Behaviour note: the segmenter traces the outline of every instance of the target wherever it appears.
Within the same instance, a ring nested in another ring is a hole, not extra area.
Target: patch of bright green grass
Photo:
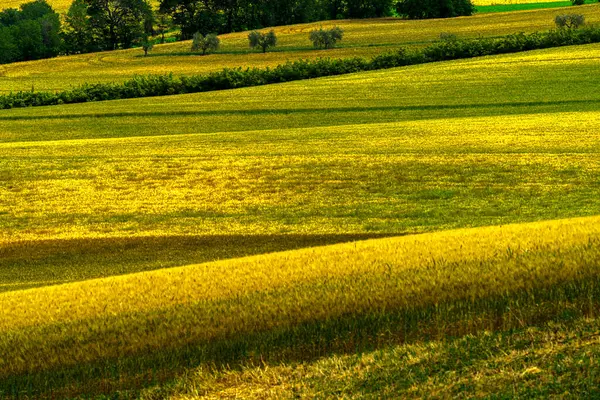
[[[527,3],[518,4],[520,3],[506,4],[482,5],[476,5],[476,13],[487,13],[510,12],[531,10],[556,8],[567,7],[571,7],[572,5],[571,1],[553,1],[551,2]],[[595,0],[586,0],[586,4],[593,4],[598,2]],[[575,9],[569,11],[574,12],[577,10]]]

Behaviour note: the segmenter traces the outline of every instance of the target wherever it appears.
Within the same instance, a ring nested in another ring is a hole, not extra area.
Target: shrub
[[[585,0],[571,0],[572,5],[576,6],[577,5],[583,5],[585,2]]]
[[[338,41],[342,40],[344,33],[342,29],[338,27],[333,28],[328,30],[325,30],[322,28],[310,32],[309,37],[314,46],[315,47],[320,49],[324,48],[329,49],[335,46]]]
[[[580,14],[566,14],[562,15],[556,15],[555,20],[556,25],[560,28],[575,29],[585,24],[585,16]]]
[[[193,38],[191,50],[195,52],[198,51],[202,51],[202,55],[206,55],[207,53],[212,52],[218,50],[220,44],[220,40],[216,34],[211,34],[203,35],[197,31],[193,36]]]
[[[256,31],[252,31],[248,36],[250,48],[261,48],[264,54],[268,50],[266,49],[276,46],[277,42],[277,37],[274,30],[272,30],[267,33],[263,33]]]

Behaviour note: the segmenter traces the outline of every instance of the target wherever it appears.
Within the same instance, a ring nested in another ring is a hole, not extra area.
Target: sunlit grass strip
[[[150,356],[153,352],[164,353],[173,369],[178,362],[173,356],[182,348],[202,359],[198,354],[213,354],[213,361],[239,358],[238,349],[247,347],[253,335],[263,335],[259,342],[291,345],[282,355],[326,351],[331,344],[319,341],[318,337],[329,337],[334,343],[340,329],[336,321],[343,321],[354,334],[365,329],[375,335],[378,328],[392,329],[389,333],[402,341],[421,335],[436,337],[482,329],[505,329],[513,325],[550,318],[567,309],[583,315],[594,313],[600,293],[600,217],[453,231],[400,238],[377,240],[219,262],[46,288],[0,294],[0,307],[5,315],[0,326],[0,376],[17,385],[12,377],[71,367],[85,375],[85,365],[118,357]],[[279,337],[279,333],[305,325],[309,326]],[[129,361],[129,368],[139,368],[135,361]],[[343,336],[337,346],[348,346]],[[195,355],[192,349],[199,345],[203,348]],[[161,361],[154,358],[153,362],[160,369]],[[241,343],[230,348],[229,341]]]

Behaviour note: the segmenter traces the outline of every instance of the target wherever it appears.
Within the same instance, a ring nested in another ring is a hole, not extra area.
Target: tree
[[[557,15],[555,19],[555,23],[558,28],[575,29],[585,24],[585,16],[580,14],[566,14],[564,15]]]
[[[276,31],[272,30],[267,33],[263,33],[256,31],[252,31],[248,36],[250,48],[261,48],[264,54],[268,48],[275,47],[277,43]]]
[[[12,28],[0,26],[0,64],[5,64],[13,62],[18,60],[19,54],[19,50],[12,32]]]
[[[62,34],[66,54],[74,54],[91,52],[98,49],[97,44],[98,40],[94,37],[89,20],[88,11],[88,6],[85,0],[74,0],[67,12],[65,16],[65,25]]]
[[[156,32],[160,37],[160,43],[163,44],[166,42],[165,35],[172,26],[172,20],[169,15],[159,11],[156,15],[156,25],[157,29]]]
[[[322,28],[310,32],[309,37],[315,47],[321,49],[323,48],[328,49],[334,47],[337,42],[343,38],[343,31],[340,27],[335,27],[326,31]]]
[[[120,48],[128,48],[132,46],[135,41],[143,37],[145,33],[149,34],[148,29],[151,23],[153,17],[151,8],[146,0],[85,0],[88,7],[87,12],[88,12],[91,34],[98,38],[103,49],[114,50]]]
[[[212,32],[223,32],[224,21],[225,17],[222,9],[219,5],[219,0],[160,0],[159,12],[171,16],[174,24],[179,26],[181,30],[181,39],[188,39],[192,38],[194,33],[199,32],[205,35]]]
[[[37,0],[20,5],[20,10],[11,9],[0,12],[0,27],[2,27],[2,38],[0,45],[4,54],[0,57],[3,62],[30,60],[52,57],[58,55],[61,50],[62,43],[59,35],[60,29],[60,17],[45,0]]]
[[[585,4],[585,0],[571,0],[572,5],[575,6],[577,5],[581,5]]]
[[[444,18],[448,18],[460,16],[468,16],[474,14],[475,8],[470,0],[402,0],[397,3],[396,7],[397,13],[411,19]]]
[[[193,39],[192,46],[191,50],[195,52],[198,51],[202,51],[202,56],[210,52],[218,50],[220,44],[220,40],[216,34],[211,34],[203,35],[198,32],[194,34]]]
[[[346,18],[376,18],[390,15],[392,8],[393,0],[346,0],[346,8],[344,13]]]
[[[154,42],[150,39],[149,35],[144,35],[142,39],[140,40],[140,44],[144,52],[144,56],[147,57],[148,53],[152,50],[154,46]]]

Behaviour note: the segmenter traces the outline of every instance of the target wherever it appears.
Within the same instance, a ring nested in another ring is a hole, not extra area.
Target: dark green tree
[[[6,62],[26,60],[32,60],[57,56],[61,50],[62,44],[59,34],[61,27],[59,16],[45,0],[37,0],[21,5],[20,10],[11,9],[0,12],[0,27],[2,27],[3,38],[1,44],[4,54],[1,62]]]
[[[372,18],[389,16],[392,10],[394,0],[346,0],[346,5],[344,15],[347,18]]]
[[[0,64],[5,64],[13,62],[18,60],[19,56],[19,50],[13,35],[13,31],[10,27],[0,26]]]
[[[120,48],[130,48],[134,42],[139,41],[147,32],[153,18],[152,8],[146,0],[85,0],[88,7],[87,11],[89,19],[90,30],[90,34],[97,39],[101,49],[108,50],[112,50]]]
[[[74,0],[67,12],[65,16],[65,25],[62,34],[65,46],[65,52],[68,54],[85,53],[93,51],[98,49],[97,44],[97,38],[95,38],[89,21],[88,10],[88,6],[85,0]]]
[[[461,16],[468,16],[474,14],[475,8],[470,0],[402,0],[397,3],[396,7],[398,14],[411,19],[446,18]]]

